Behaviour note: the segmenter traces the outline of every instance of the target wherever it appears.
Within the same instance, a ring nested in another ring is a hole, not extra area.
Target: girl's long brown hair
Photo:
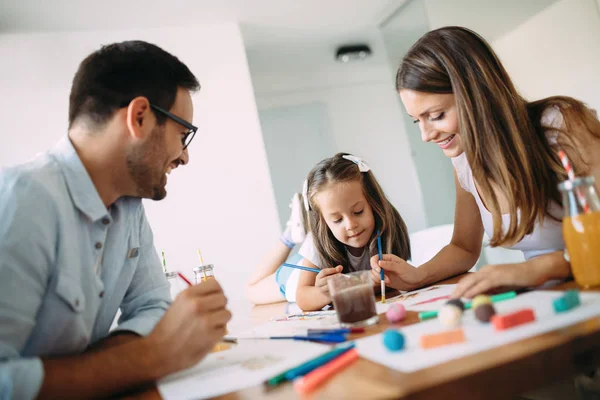
[[[343,158],[347,153],[339,153],[332,157],[322,160],[312,169],[307,178],[307,197],[310,209],[309,213],[310,228],[313,233],[314,245],[324,265],[320,268],[343,266],[344,272],[348,272],[349,262],[344,245],[336,239],[328,227],[317,205],[313,200],[314,196],[330,184],[344,182],[360,182],[366,199],[373,211],[375,222],[375,229],[368,248],[371,256],[377,254],[375,242],[377,229],[381,232],[382,246],[383,253],[394,254],[405,260],[410,259],[411,255],[409,237],[405,222],[395,208],[386,197],[372,172],[360,172],[358,166],[353,162]]]
[[[473,31],[460,27],[445,27],[427,33],[416,42],[403,59],[396,76],[396,90],[406,89],[431,93],[454,93],[462,146],[482,196],[493,217],[494,231],[490,244],[494,246],[515,244],[533,231],[536,220],[543,221],[551,201],[562,204],[557,184],[567,177],[557,154],[557,150],[548,140],[545,133],[549,130],[559,130],[558,145],[568,149],[576,170],[584,173],[590,162],[580,150],[587,139],[600,138],[600,123],[593,113],[581,102],[569,97],[552,97],[529,103],[519,94],[497,56],[486,41]],[[560,129],[540,124],[542,113],[550,107],[556,107],[563,117],[564,123]],[[502,231],[502,215],[494,187],[506,196],[509,205],[510,223],[506,232]],[[549,216],[555,219],[561,216]]]

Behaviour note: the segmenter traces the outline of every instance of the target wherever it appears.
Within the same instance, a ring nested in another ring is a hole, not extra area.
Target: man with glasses
[[[198,128],[192,125],[193,109],[190,93],[199,90],[199,82],[188,68],[175,57],[154,45],[139,40],[105,46],[90,55],[81,63],[73,81],[70,97],[68,134],[52,150],[28,163],[0,171],[0,399],[109,397],[150,383],[166,375],[193,365],[206,355],[223,335],[230,316],[221,287],[213,280],[187,289],[171,304],[169,289],[153,244],[153,237],[141,201],[142,197],[161,201],[166,195],[167,174],[188,162],[188,147]],[[117,329],[108,333],[118,309],[122,312]]]

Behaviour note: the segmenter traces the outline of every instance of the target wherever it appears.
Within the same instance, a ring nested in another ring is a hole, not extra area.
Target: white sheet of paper
[[[409,292],[405,292],[392,298],[386,299],[386,303],[377,302],[376,306],[378,314],[385,313],[389,308],[391,304],[398,303],[403,304],[406,309],[412,311],[422,311],[437,310],[449,300],[444,298],[434,302],[430,302],[423,304],[418,304],[439,297],[443,297],[451,295],[457,284],[449,284],[447,285],[436,285]]]
[[[213,397],[255,386],[286,370],[316,357],[330,350],[329,346],[307,342],[280,340],[246,340],[228,350],[210,354],[202,361],[195,366],[191,368],[166,377],[158,382],[158,389],[163,399],[170,400],[204,399]]]
[[[335,329],[341,327],[335,311],[320,311],[301,314],[289,315],[283,315],[263,324],[238,332],[230,332],[227,337],[242,338],[250,338],[257,337],[278,336],[305,335],[308,329]]]
[[[403,372],[411,372],[446,362],[450,360],[487,350],[530,337],[571,325],[600,315],[600,293],[580,293],[581,305],[567,312],[558,314],[553,311],[552,301],[561,296],[565,292],[553,291],[536,291],[519,295],[513,299],[500,302],[493,304],[498,314],[503,314],[526,308],[533,308],[537,320],[505,331],[496,332],[491,324],[484,324],[475,319],[473,310],[466,310],[463,315],[462,325],[466,338],[466,342],[426,350],[421,348],[419,342],[421,335],[437,333],[449,328],[443,327],[437,319],[427,320],[398,330],[404,334],[406,347],[400,352],[389,352],[383,344],[382,334],[361,339],[356,342],[360,355],[365,358]]]

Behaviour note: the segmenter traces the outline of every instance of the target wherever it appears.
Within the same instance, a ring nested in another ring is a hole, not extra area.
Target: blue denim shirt
[[[143,336],[150,332],[170,304],[169,287],[153,244],[153,236],[140,199],[124,197],[119,199],[107,210],[69,139],[65,136],[54,149],[28,163],[0,171],[0,399],[32,399],[38,394],[44,375],[41,357],[80,354],[90,345],[106,337],[118,309],[122,312],[117,330],[133,331]]]

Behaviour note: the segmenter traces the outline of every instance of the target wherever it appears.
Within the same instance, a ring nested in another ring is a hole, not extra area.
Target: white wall
[[[363,35],[373,50],[373,58],[366,61],[344,64],[333,61],[335,46],[312,45],[298,46],[289,45],[286,50],[270,48],[249,50],[249,61],[259,109],[264,110],[318,103],[325,104],[328,114],[333,152],[346,151],[364,158],[371,166],[375,175],[389,198],[404,218],[410,231],[420,230],[427,225],[420,187],[417,177],[401,115],[403,111],[399,104],[381,34],[377,32]]]
[[[322,102],[327,105],[334,152],[344,151],[365,158],[388,197],[404,218],[411,232],[426,227],[426,221],[420,189],[410,152],[410,148],[404,129],[396,94],[390,82],[376,83],[355,84],[348,86],[342,86],[265,96],[257,95],[257,102],[261,110],[277,107],[282,107],[315,102]]]
[[[431,29],[449,25],[462,25],[474,30],[486,38],[500,57],[519,90],[528,98],[535,99],[552,95],[567,95],[576,97],[596,108],[600,107],[600,47],[597,43],[600,39],[600,21],[599,0],[534,0],[526,2],[519,0],[507,0],[500,2],[482,2],[478,0],[456,0],[450,3],[443,0],[424,0]]]
[[[595,0],[561,0],[541,12],[513,30],[496,40],[492,44],[518,88],[527,98],[536,99],[553,95],[566,95],[575,97],[584,101],[594,108],[600,109],[600,27],[600,14]]]
[[[529,19],[545,8],[556,2],[558,0],[504,0],[500,1],[490,0],[411,0],[415,2],[423,2],[426,9],[431,30],[446,26],[453,25],[464,26],[474,30],[485,37],[488,41],[492,41],[503,35]]]
[[[147,212],[154,231],[157,248],[166,250],[168,266],[183,271],[191,278],[192,268],[199,264],[195,249],[200,248],[206,262],[215,263],[217,275],[235,308],[243,302],[243,284],[255,264],[278,237],[279,232],[277,215],[251,82],[241,35],[237,24],[226,24],[170,29],[98,32],[76,32],[49,34],[0,35],[0,136],[0,165],[22,162],[53,145],[67,130],[68,95],[73,74],[83,58],[102,44],[129,39],[143,39],[157,44],[178,57],[190,67],[202,84],[202,91],[194,97],[194,121],[200,128],[190,149],[191,164],[174,172],[169,179],[167,200],[146,203]]]
[[[436,226],[454,223],[455,195],[454,177],[451,162],[435,144],[422,142],[419,128],[408,115],[398,96],[396,96],[408,141],[411,149],[411,154],[415,167],[422,194],[424,207],[428,226]],[[390,82],[394,85],[396,74],[402,59],[411,46],[424,34],[429,30],[429,24],[423,0],[415,1],[413,0],[400,9],[397,13],[386,20],[381,29],[388,56],[388,60],[392,74]]]

